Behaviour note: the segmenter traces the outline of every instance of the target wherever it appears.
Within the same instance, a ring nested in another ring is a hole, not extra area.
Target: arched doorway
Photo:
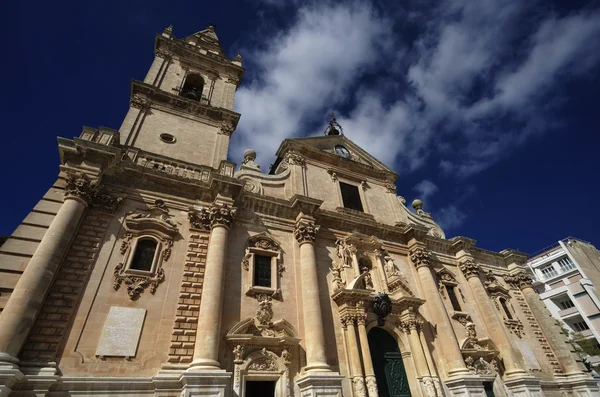
[[[375,327],[368,332],[368,339],[378,390],[379,397],[411,397],[410,390],[401,354],[396,341],[387,331],[381,328]]]

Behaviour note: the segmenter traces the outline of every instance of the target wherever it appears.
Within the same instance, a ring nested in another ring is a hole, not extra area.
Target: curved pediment
[[[285,319],[278,320],[270,324],[268,328],[260,325],[253,316],[239,322],[230,329],[225,338],[229,342],[233,344],[238,343],[242,343],[246,345],[261,346],[268,346],[281,345],[294,346],[298,344],[301,339],[295,327]]]
[[[270,251],[274,251],[278,252],[281,251],[281,244],[267,232],[264,232],[257,234],[248,238],[247,242],[247,246],[261,249]]]
[[[138,210],[127,214],[124,222],[126,228],[130,231],[134,231],[141,232],[150,230],[158,234],[163,238],[173,238],[178,232],[178,224],[172,220],[168,209],[163,200],[158,199],[148,210]]]

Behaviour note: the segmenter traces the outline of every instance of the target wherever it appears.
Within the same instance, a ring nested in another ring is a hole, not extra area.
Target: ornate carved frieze
[[[224,121],[220,123],[219,130],[218,129],[219,134],[225,135],[227,136],[231,136],[235,129],[234,124],[229,121]]]
[[[97,181],[91,180],[86,174],[75,172],[70,172],[66,175],[65,198],[79,198],[89,204],[91,203],[96,194],[98,187]]]
[[[531,275],[524,271],[520,271],[513,274],[507,274],[503,276],[504,280],[513,288],[517,288],[522,289],[527,288],[531,288],[533,283]]]
[[[315,241],[317,232],[318,232],[319,228],[313,221],[300,220],[296,225],[294,232],[294,235],[299,244],[306,243],[312,243]]]
[[[130,102],[130,106],[137,109],[142,109],[150,106],[152,102],[147,98],[139,94],[135,94],[131,97]]]
[[[259,307],[256,313],[255,317],[260,325],[268,326],[272,324],[272,320],[274,315],[272,308],[272,299],[270,295],[266,294],[260,294],[256,297],[259,303]]]
[[[429,267],[431,263],[430,258],[430,252],[426,249],[419,247],[416,248],[409,251],[409,255],[412,263],[417,269],[424,266]]]
[[[188,212],[188,218],[192,227],[194,228],[207,230],[217,226],[224,226],[230,229],[237,209],[229,207],[227,204],[220,205],[213,203],[208,208],[202,207],[197,210],[193,208]]]
[[[480,267],[471,257],[459,262],[459,267],[462,272],[467,279],[471,277],[478,277],[479,273]]]
[[[248,370],[261,371],[277,371],[277,366],[276,361],[269,357],[262,357],[264,358],[259,358],[251,362],[248,366]]]
[[[165,278],[162,267],[158,268],[154,275],[148,276],[143,276],[124,273],[124,263],[119,263],[115,268],[113,273],[114,277],[113,288],[118,291],[124,281],[127,287],[127,292],[131,300],[136,300],[145,289],[149,287],[151,293],[154,294],[159,284],[163,282]]]
[[[497,358],[491,358],[490,362],[486,361],[483,357],[474,358],[473,356],[469,356],[465,358],[465,363],[468,369],[470,369],[474,375],[487,376],[495,376],[499,371],[499,362]]]
[[[397,190],[396,185],[392,183],[386,183],[385,186],[386,191],[389,193],[391,193],[396,194]]]
[[[115,197],[110,194],[104,187],[100,187],[98,193],[93,196],[91,203],[91,208],[96,211],[104,212],[106,213],[113,214],[123,201],[123,197]]]
[[[524,333],[524,327],[520,320],[510,319],[505,318],[504,323],[511,333],[515,334],[517,337],[522,338]]]
[[[284,160],[287,164],[292,165],[306,166],[305,165],[305,158],[301,155],[295,152],[291,151],[285,154]]]

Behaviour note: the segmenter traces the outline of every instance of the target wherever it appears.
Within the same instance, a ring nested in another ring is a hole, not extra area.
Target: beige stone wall
[[[190,231],[183,227],[179,227],[179,235],[175,240],[169,260],[163,262],[162,267],[165,273],[165,281],[158,286],[154,295],[147,288],[136,301],[128,297],[126,285],[122,285],[118,290],[114,290],[114,268],[124,260],[119,248],[124,236],[122,224],[124,214],[149,205],[138,201],[128,200],[107,225],[104,235],[89,275],[89,280],[79,295],[80,302],[74,301],[72,305],[76,310],[71,320],[73,324],[65,331],[64,350],[58,352],[57,361],[61,371],[66,376],[85,376],[91,374],[106,376],[154,376],[160,367],[182,351],[173,350],[172,343],[185,342],[179,338],[177,317],[185,317],[195,302],[181,301],[182,285],[185,268],[190,241]],[[146,309],[146,315],[136,355],[129,359],[122,357],[96,358],[95,354],[110,306]],[[185,211],[171,209],[172,218],[181,224],[187,224],[187,215]],[[84,226],[76,238],[77,241],[88,235]],[[66,262],[63,266],[61,273],[73,266]],[[60,288],[61,282],[59,277],[52,288]],[[80,244],[75,244],[71,250],[75,255]],[[189,329],[195,328],[195,323],[191,320]],[[188,310],[183,310],[182,305],[188,305]],[[86,219],[88,223],[91,212]],[[185,277],[191,277],[188,273]]]
[[[140,111],[131,107],[120,130],[123,143],[131,133],[130,144],[145,151],[199,165],[205,165],[217,168],[222,160],[226,160],[227,154],[229,137],[218,134],[218,126],[199,122],[195,119],[183,117],[153,108],[135,127],[132,132],[134,122]],[[172,134],[176,138],[176,143],[165,143],[159,138],[162,133]],[[225,144],[219,145],[221,139]]]
[[[0,311],[3,309],[20,277],[27,265],[31,257],[37,248],[45,233],[55,216],[63,201],[64,191],[64,181],[60,178],[48,191],[7,240],[0,248],[0,289],[2,292],[0,295]]]
[[[573,257],[576,263],[581,267],[586,278],[590,279],[594,286],[600,286],[600,254],[594,246],[585,242],[578,240],[574,240],[570,243],[564,243],[569,252]]]

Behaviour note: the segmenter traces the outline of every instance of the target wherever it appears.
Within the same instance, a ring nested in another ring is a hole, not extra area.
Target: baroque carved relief
[[[319,227],[315,225],[313,221],[300,220],[296,225],[294,232],[294,235],[299,244],[306,243],[312,243],[316,240],[316,235],[319,229]]]
[[[91,203],[98,189],[98,182],[95,180],[91,180],[86,174],[78,172],[68,172],[65,180],[66,184],[64,193],[66,198],[79,198],[89,204]]]
[[[431,262],[430,257],[430,252],[426,249],[419,247],[409,250],[409,254],[412,264],[417,268],[424,266],[430,267]]]
[[[226,204],[221,205],[214,203],[209,206],[210,207],[190,208],[188,214],[188,218],[192,227],[197,229],[208,230],[216,226],[223,226],[230,228],[235,216],[236,209],[230,207]]]
[[[165,274],[162,265],[164,261],[168,261],[171,255],[175,237],[178,233],[178,224],[171,217],[164,201],[157,199],[149,208],[137,210],[126,214],[124,221],[125,234],[118,249],[123,256],[122,260],[113,271],[113,288],[118,291],[122,284],[126,284],[128,296],[133,300],[138,299],[147,288],[153,295],[165,278]],[[156,246],[148,270],[139,270],[131,267],[134,259],[138,243],[143,240],[152,240]]]

